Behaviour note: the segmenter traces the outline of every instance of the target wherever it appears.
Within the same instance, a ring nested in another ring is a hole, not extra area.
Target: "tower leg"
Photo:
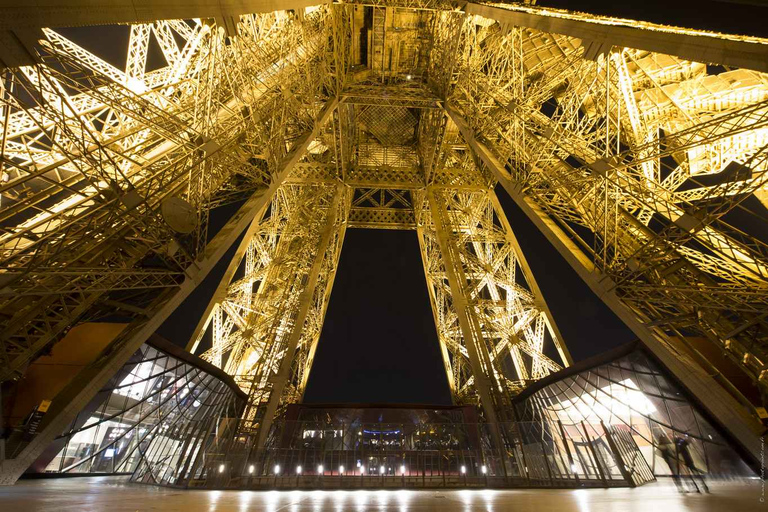
[[[416,194],[417,230],[437,329],[455,403],[475,403],[479,400],[499,454],[512,445],[514,434],[511,398],[529,380],[538,379],[569,364],[567,351],[560,352],[564,356],[560,365],[543,354],[545,345],[564,346],[549,322],[544,301],[492,190],[477,187],[464,189],[438,186],[429,186]]]

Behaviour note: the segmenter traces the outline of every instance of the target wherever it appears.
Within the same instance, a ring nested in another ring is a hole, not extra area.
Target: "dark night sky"
[[[710,30],[724,33],[768,37],[768,24],[766,24],[768,4],[765,0],[537,0],[538,5],[615,17],[646,21],[650,22],[703,30]]]
[[[348,229],[336,278],[305,398],[309,402],[347,402],[450,403],[448,384],[442,364],[416,233],[384,230]]]
[[[341,260],[306,396],[308,402],[373,402],[450,403],[450,396],[442,366],[415,232],[348,230]],[[577,361],[634,339],[633,335],[588,288],[499,186],[499,198],[573,357]],[[648,0],[632,2],[607,2],[603,0],[539,0],[541,5],[725,32],[767,36],[766,8],[718,0]],[[182,347],[186,344],[232,254],[232,249],[204,282],[157,332]],[[60,30],[67,36],[122,68],[128,30],[124,27],[85,27]],[[212,215],[212,223],[222,225],[236,208],[231,207]],[[161,62],[159,48],[150,48],[150,62]]]

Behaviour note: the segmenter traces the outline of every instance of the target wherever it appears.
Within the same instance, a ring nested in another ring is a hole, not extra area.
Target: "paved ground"
[[[756,480],[737,482],[717,482],[712,484],[712,495],[679,494],[670,481],[659,482],[636,489],[552,490],[473,490],[419,491],[415,490],[289,491],[185,491],[130,484],[122,477],[90,477],[62,479],[25,480],[12,487],[0,487],[0,512],[77,511],[133,512],[158,510],[192,512],[198,511],[313,512],[434,512],[504,512],[509,511],[532,512],[627,512],[640,511],[667,512],[686,511],[741,512],[768,510],[768,504],[760,501],[762,493],[761,483]]]

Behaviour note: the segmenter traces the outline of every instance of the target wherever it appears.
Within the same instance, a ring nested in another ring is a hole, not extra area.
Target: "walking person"
[[[656,445],[661,456],[668,465],[674,482],[679,492],[688,492],[681,481],[679,472],[680,468],[680,463],[677,455],[676,446],[663,430],[657,435],[656,441]]]
[[[701,492],[700,487],[696,481],[696,477],[700,479],[700,484],[706,493],[710,492],[705,480],[703,471],[698,469],[692,457],[689,437],[688,434],[678,437],[676,444],[678,453],[682,458],[687,470],[688,475],[696,488],[697,492]]]

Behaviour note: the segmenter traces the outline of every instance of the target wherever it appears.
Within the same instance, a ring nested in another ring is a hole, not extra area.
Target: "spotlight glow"
[[[484,464],[481,468],[481,470],[483,474],[487,474],[487,468]]]
[[[302,465],[301,467],[300,465],[296,467],[296,472],[297,474],[301,474],[302,470]]]
[[[279,475],[280,473],[280,465],[275,465],[274,468],[274,473],[275,475]]]
[[[254,465],[250,465],[249,468],[248,472],[251,474],[254,473],[255,468]]]
[[[322,474],[324,470],[324,469],[323,465],[318,465],[318,474]]]
[[[460,469],[462,474],[465,474],[466,472],[466,466],[462,465]]]
[[[224,464],[220,464],[218,468],[218,472],[221,473],[224,471],[225,467],[225,465]]]
[[[405,465],[401,465],[400,469],[401,473],[402,474],[404,475],[406,471],[406,469]]]
[[[342,474],[343,474],[345,469],[343,465],[340,465],[339,468],[339,473]]]
[[[380,474],[384,474],[385,470],[385,467],[384,466],[380,466]]]
[[[617,383],[613,383],[598,389],[594,396],[586,394],[577,398],[562,400],[557,413],[558,417],[565,421],[578,423],[582,421],[595,422],[602,420],[606,423],[613,424],[620,422],[631,423],[631,417],[638,414],[647,416],[657,410],[652,403],[630,378]]]

